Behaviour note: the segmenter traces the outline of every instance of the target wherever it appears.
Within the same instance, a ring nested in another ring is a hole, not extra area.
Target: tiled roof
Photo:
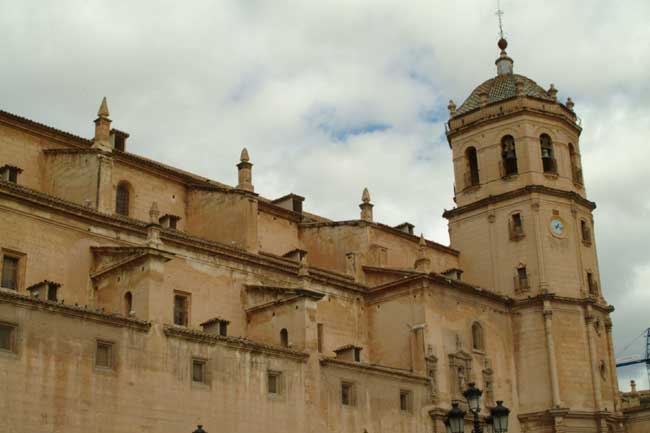
[[[524,76],[517,74],[503,74],[490,79],[484,82],[473,90],[470,95],[456,111],[455,116],[464,114],[480,107],[481,103],[480,95],[485,92],[488,96],[488,104],[508,99],[512,97],[516,96],[516,82],[520,80],[523,84],[523,92],[525,96],[529,96],[544,99],[552,102],[553,100],[542,87],[532,80]]]

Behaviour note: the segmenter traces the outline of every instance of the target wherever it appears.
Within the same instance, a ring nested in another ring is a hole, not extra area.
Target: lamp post
[[[466,399],[469,408],[471,412],[474,416],[474,424],[473,433],[483,433],[480,423],[479,413],[481,408],[480,404],[480,400],[482,395],[482,391],[476,387],[474,383],[469,383],[467,390],[463,392],[463,395]]]
[[[508,418],[510,411],[507,407],[503,406],[503,401],[497,401],[497,405],[490,410],[490,415],[486,419],[486,433],[507,433],[508,427]],[[481,407],[480,401],[483,391],[477,388],[474,383],[470,383],[467,390],[462,393],[466,400],[470,411],[474,416],[472,433],[483,433],[479,415]],[[447,418],[445,422],[447,433],[464,433],[464,419],[466,412],[462,410],[457,402],[453,402],[451,410],[447,414]]]
[[[202,425],[198,425],[196,430],[192,433],[207,433],[202,427]]]

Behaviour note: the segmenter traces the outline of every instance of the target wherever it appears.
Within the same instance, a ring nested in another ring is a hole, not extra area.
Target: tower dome
[[[482,99],[487,95],[487,104],[498,102],[517,96],[528,96],[554,102],[554,100],[544,89],[531,79],[522,75],[510,73],[499,75],[484,82],[474,89],[467,99],[461,105],[455,112],[455,116],[459,116],[481,107],[483,103]],[[518,95],[517,86],[518,82],[521,87],[521,95]]]
[[[484,82],[474,89],[469,96],[454,113],[453,118],[462,115],[484,106],[518,96],[527,96],[544,100],[555,103],[555,99],[545,90],[534,81],[527,77],[513,73],[513,61],[507,54],[505,50],[508,45],[507,41],[502,37],[497,44],[500,50],[500,56],[495,62],[497,69],[497,76]]]

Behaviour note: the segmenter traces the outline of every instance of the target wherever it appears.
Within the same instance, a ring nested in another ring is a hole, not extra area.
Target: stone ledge
[[[504,193],[490,196],[464,206],[444,211],[442,216],[447,219],[455,217],[473,210],[481,209],[488,205],[515,198],[532,193],[541,193],[568,199],[588,208],[590,211],[596,209],[596,203],[589,201],[578,194],[574,192],[566,191],[548,187],[541,185],[529,185],[522,188]]]
[[[225,336],[209,334],[198,330],[172,325],[163,325],[163,331],[166,336],[183,339],[197,343],[214,345],[218,344],[253,352],[262,352],[271,355],[292,358],[304,362],[309,358],[309,354],[304,352],[297,351],[285,348],[252,341],[242,337]]]
[[[364,372],[372,374],[391,376],[409,380],[414,382],[418,382],[424,385],[429,385],[429,378],[425,376],[420,376],[409,371],[375,364],[371,364],[358,362],[346,361],[329,357],[321,357],[320,364],[324,366],[330,365]]]
[[[111,314],[76,305],[67,305],[59,302],[40,300],[29,296],[23,295],[12,290],[0,288],[0,303],[7,303],[22,307],[41,310],[45,312],[61,314],[73,318],[88,320],[113,326],[126,327],[130,328],[143,332],[148,332],[151,326],[150,322],[138,319],[126,317],[116,314]]]

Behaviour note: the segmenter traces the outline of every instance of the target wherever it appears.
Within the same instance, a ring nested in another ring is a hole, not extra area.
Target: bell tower
[[[497,75],[479,85],[459,107],[450,100],[447,136],[453,155],[456,208],[443,214],[449,221],[451,246],[462,251],[461,260],[467,281],[487,287],[492,287],[509,296],[524,297],[550,290],[566,296],[600,295],[592,216],[595,204],[587,199],[581,168],[579,138],[582,129],[570,97],[564,104],[557,100],[557,90],[552,83],[546,91],[531,79],[513,72],[513,60],[506,54],[507,42],[503,38],[497,43],[501,53],[496,61]]]
[[[465,281],[510,297],[512,301],[513,382],[517,387],[518,412],[523,431],[556,432],[581,431],[602,432],[615,425],[621,415],[609,315],[613,309],[603,299],[600,285],[592,213],[597,205],[588,200],[583,179],[580,152],[581,124],[570,98],[563,103],[558,100],[558,91],[552,83],[546,90],[528,77],[514,73],[513,61],[506,52],[508,44],[503,37],[498,41],[500,53],[496,61],[496,75],[476,87],[460,106],[450,101],[447,137],[452,153],[455,180],[454,193],[455,208],[444,212],[449,224],[451,246],[460,251],[460,263]]]

